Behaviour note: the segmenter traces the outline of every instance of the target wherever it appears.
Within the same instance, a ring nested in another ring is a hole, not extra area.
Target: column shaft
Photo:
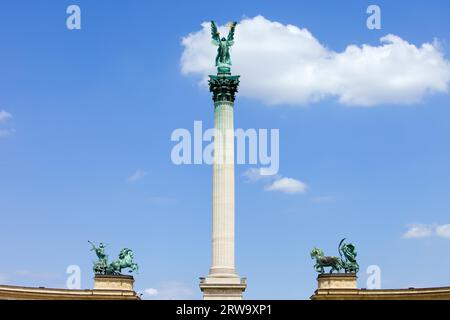
[[[234,239],[234,213],[235,207],[234,178],[234,136],[233,113],[233,102],[227,101],[216,101],[214,115],[215,121],[214,159],[213,170],[213,217],[212,240],[212,266],[209,274],[221,273],[219,274],[235,274]]]

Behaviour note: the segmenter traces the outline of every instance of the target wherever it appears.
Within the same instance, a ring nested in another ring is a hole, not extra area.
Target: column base
[[[205,278],[200,278],[200,288],[203,293],[203,300],[243,300],[243,293],[247,286],[246,282],[246,278],[241,278],[236,275],[225,274],[221,275],[217,274],[213,274]]]

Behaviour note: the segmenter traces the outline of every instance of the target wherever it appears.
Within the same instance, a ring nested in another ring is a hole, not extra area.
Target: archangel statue
[[[87,241],[92,245],[91,251],[93,251],[97,254],[98,261],[94,262],[93,270],[95,274],[114,275],[120,275],[123,269],[129,268],[130,273],[138,270],[138,265],[133,261],[134,255],[132,250],[127,248],[122,249],[119,254],[119,259],[108,264],[108,257],[105,252],[106,245],[100,243],[98,247],[90,241]]]
[[[238,22],[233,22],[229,24],[229,32],[227,38],[223,37],[221,39],[216,23],[213,21],[211,21],[211,25],[212,43],[218,47],[217,55],[215,61],[216,67],[227,67],[231,66],[230,48],[234,43],[234,36],[235,28]]]

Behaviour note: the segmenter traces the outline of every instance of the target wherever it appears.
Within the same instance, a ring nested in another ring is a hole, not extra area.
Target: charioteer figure
[[[105,252],[106,245],[100,243],[98,247],[90,241],[88,241],[92,246],[91,251],[95,251],[98,261],[94,262],[93,270],[95,274],[112,275],[120,275],[123,269],[130,268],[129,272],[138,271],[139,267],[133,260],[134,258],[134,254],[132,250],[128,248],[124,248],[120,251],[118,260],[108,263],[108,256]]]

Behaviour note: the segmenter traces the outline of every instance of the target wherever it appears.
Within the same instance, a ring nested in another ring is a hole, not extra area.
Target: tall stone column
[[[234,133],[233,116],[235,95],[239,84],[239,76],[232,76],[228,68],[219,68],[218,74],[210,76],[209,84],[210,90],[213,94],[214,106],[214,117],[215,129],[213,175],[213,185],[212,250],[212,264],[208,277],[200,279],[200,288],[204,295],[205,300],[223,299],[238,300],[242,299],[242,294],[246,287],[246,279],[238,276],[235,269],[235,235],[234,231],[235,219],[235,185],[234,162]]]

